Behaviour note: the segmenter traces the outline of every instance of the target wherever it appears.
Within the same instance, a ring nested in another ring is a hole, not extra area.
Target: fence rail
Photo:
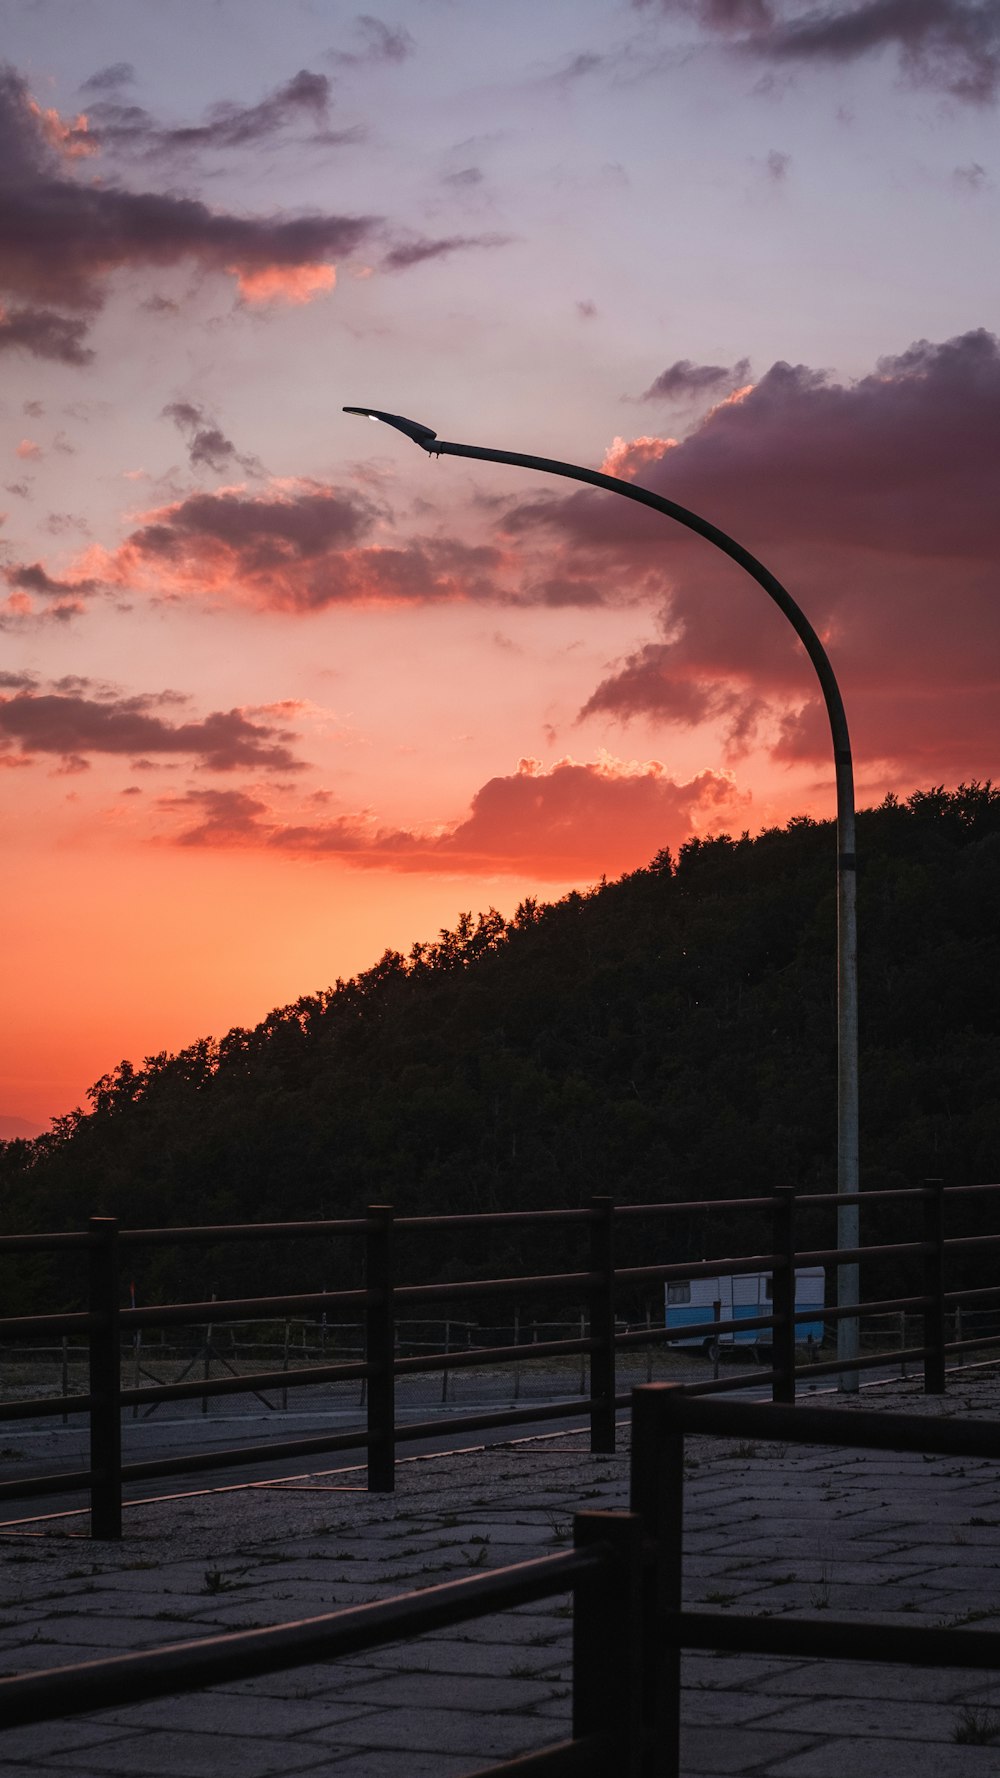
[[[680,1778],[680,1662],[683,1649],[695,1648],[1000,1671],[1000,1632],[836,1621],[778,1620],[762,1616],[683,1610],[683,1568],[685,1440],[690,1434],[889,1451],[1000,1459],[1000,1428],[996,1423],[879,1413],[836,1413],[803,1406],[697,1399],[678,1386],[666,1384],[637,1389],[633,1403],[630,1505],[643,1524],[647,1545],[656,1552],[645,1586],[646,1657],[658,1676],[644,1703],[645,1743],[660,1749],[659,1778]]]
[[[1000,1345],[1000,1332],[971,1329],[961,1313],[1000,1299],[1000,1286],[979,1283],[947,1289],[948,1262],[992,1256],[1000,1233],[945,1236],[946,1206],[970,1193],[1000,1192],[1000,1186],[949,1187],[932,1180],[922,1186],[856,1194],[869,1213],[910,1206],[918,1238],[843,1250],[799,1246],[797,1232],[804,1214],[834,1208],[841,1200],[833,1194],[804,1195],[779,1185],[771,1197],[619,1207],[600,1196],[581,1209],[395,1219],[391,1206],[372,1205],[363,1219],[170,1229],[121,1229],[114,1218],[92,1217],[86,1232],[0,1236],[0,1261],[5,1255],[79,1253],[87,1259],[87,1309],[63,1314],[28,1314],[0,1319],[0,1339],[87,1337],[87,1392],[0,1402],[0,1420],[49,1419],[87,1412],[90,1444],[89,1468],[0,1481],[0,1499],[90,1490],[92,1535],[120,1537],[123,1486],[155,1477],[355,1450],[366,1452],[369,1489],[392,1491],[397,1442],[506,1425],[513,1427],[586,1410],[594,1452],[614,1450],[616,1411],[631,1399],[616,1386],[616,1356],[639,1345],[677,1347],[698,1338],[715,1347],[728,1333],[767,1332],[770,1367],[741,1379],[714,1377],[691,1387],[695,1395],[769,1383],[774,1402],[794,1403],[796,1388],[796,1325],[816,1318],[816,1310],[794,1307],[795,1267],[890,1260],[915,1272],[917,1286],[904,1295],[877,1295],[849,1310],[825,1309],[824,1319],[900,1314],[903,1335],[893,1356],[903,1365],[922,1365],[925,1391],[944,1392],[947,1357]],[[133,1306],[123,1304],[122,1256],[142,1247],[308,1239],[362,1242],[364,1287]],[[365,1393],[366,1424],[359,1428],[136,1462],[122,1461],[121,1415],[166,1402],[252,1393],[269,1406],[264,1393],[359,1381]],[[334,1309],[358,1313],[363,1334],[363,1357],[291,1367],[285,1349],[281,1369],[142,1382],[135,1367],[131,1386],[122,1387],[122,1341],[139,1342],[146,1329],[234,1326],[254,1317],[325,1315]],[[528,1233],[547,1228],[583,1232],[585,1252],[574,1270],[418,1283],[400,1281],[396,1250],[404,1237],[499,1228]],[[400,1426],[396,1408],[396,1379],[508,1364],[515,1367],[540,1358],[587,1361],[586,1395],[580,1399],[465,1413]],[[577,1299],[584,1320],[578,1336],[524,1346],[519,1343],[399,1354],[400,1316],[443,1305],[517,1299]],[[738,1320],[720,1316],[679,1330],[663,1325],[620,1330],[615,1305],[638,1285],[756,1273],[773,1275],[772,1312]],[[617,1230],[640,1217],[667,1226],[655,1236],[663,1250],[672,1220],[724,1208],[764,1217],[769,1245],[765,1251],[720,1259],[615,1266]],[[865,1354],[847,1364],[814,1356],[810,1377],[857,1373],[886,1362],[884,1354]],[[922,1339],[907,1346],[905,1315],[920,1316]],[[952,1314],[955,1339],[947,1340],[947,1314]]]
[[[303,1621],[227,1634],[0,1680],[0,1722],[7,1728],[178,1693],[348,1655],[570,1591],[573,1596],[572,1734],[566,1741],[481,1770],[478,1778],[554,1778],[573,1772],[585,1778],[680,1778],[681,1651],[694,1648],[1000,1671],[1000,1632],[850,1621],[787,1619],[683,1609],[685,1438],[699,1435],[991,1459],[1000,1458],[1000,1428],[994,1423],[878,1413],[833,1413],[801,1406],[701,1399],[681,1385],[658,1384],[633,1391],[630,1511],[575,1513],[573,1550]]]
[[[533,1773],[550,1778],[569,1772],[600,1778],[612,1769],[624,1778],[640,1778],[640,1612],[642,1548],[640,1522],[630,1513],[581,1512],[574,1516],[574,1549],[381,1601],[270,1628],[240,1631],[59,1669],[0,1679],[0,1719],[4,1728],[39,1723],[82,1711],[134,1703],[356,1653],[568,1592],[574,1598],[572,1737],[538,1753],[487,1768],[494,1776]]]

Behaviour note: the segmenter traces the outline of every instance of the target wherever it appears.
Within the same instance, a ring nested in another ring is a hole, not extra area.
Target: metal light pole
[[[859,1246],[859,1118],[855,815],[852,754],[843,700],[829,658],[810,622],[780,582],[751,554],[720,529],[679,504],[626,480],[559,460],[444,441],[423,424],[395,414],[359,407],[345,407],[344,411],[387,424],[409,437],[429,455],[450,455],[516,466],[563,477],[601,488],[661,512],[709,541],[743,568],[758,583],[791,623],[815,668],[825,702],[833,744],[837,799],[838,1165],[837,1169],[838,1207],[837,1244],[841,1253],[854,1254]],[[858,1263],[853,1257],[838,1264],[838,1307],[850,1310],[858,1305]],[[858,1356],[858,1321],[849,1315],[838,1320],[838,1359],[845,1364]],[[841,1373],[840,1389],[853,1392],[858,1386],[857,1371]]]

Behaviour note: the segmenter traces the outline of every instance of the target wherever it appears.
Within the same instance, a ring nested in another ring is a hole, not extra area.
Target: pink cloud
[[[316,296],[333,290],[336,283],[336,271],[334,265],[320,264],[294,267],[269,266],[256,270],[245,270],[236,265],[226,268],[235,274],[241,297],[249,303],[264,303],[280,301],[293,305],[304,305]]]
[[[424,537],[393,547],[368,541],[381,511],[367,496],[313,482],[281,482],[255,494],[238,487],[196,494],[153,511],[115,552],[92,548],[81,559],[81,570],[111,583],[179,596],[232,598],[262,609],[306,613],[337,604],[413,604],[510,597],[494,580],[505,559],[502,550],[491,544],[468,544],[450,537]]]
[[[602,473],[628,480],[636,480],[643,471],[660,462],[667,452],[677,447],[677,439],[645,435],[629,440],[616,436],[606,451],[600,467]]]
[[[428,873],[529,873],[548,881],[615,873],[644,864],[664,845],[676,846],[693,831],[708,831],[738,820],[745,826],[747,802],[728,777],[705,771],[684,784],[674,781],[659,761],[625,762],[605,756],[586,764],[566,757],[547,768],[535,759],[522,759],[513,774],[492,779],[475,793],[467,818],[433,833],[383,827],[372,814],[350,814],[318,822],[283,822],[257,798],[238,792],[196,791],[160,800],[170,814],[197,815],[195,824],[178,832],[178,844],[255,846],[282,851],[295,856],[336,856],[358,868]]]

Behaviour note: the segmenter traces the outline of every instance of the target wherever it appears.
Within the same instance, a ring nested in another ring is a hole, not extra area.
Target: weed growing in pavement
[[[228,1576],[221,1570],[214,1569],[205,1571],[202,1590],[207,1594],[215,1595],[231,1589],[235,1584],[232,1578]]]
[[[952,1740],[957,1743],[968,1745],[987,1745],[992,1743],[1000,1731],[1000,1716],[993,1708],[979,1708],[967,1705],[963,1707],[952,1731]]]
[[[830,1577],[828,1568],[824,1565],[821,1569],[820,1575],[810,1595],[810,1605],[817,1611],[828,1610],[830,1606]]]
[[[995,1610],[987,1608],[971,1608],[965,1612],[941,1619],[938,1628],[958,1628],[993,1618],[997,1615]]]

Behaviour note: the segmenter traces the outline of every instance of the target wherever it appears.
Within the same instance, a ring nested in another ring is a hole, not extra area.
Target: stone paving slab
[[[91,1544],[73,1519],[0,1538],[0,1672],[57,1666],[109,1653],[306,1616],[567,1548],[574,1508],[621,1508],[627,1504],[627,1438],[615,1457],[592,1457],[575,1433],[400,1465],[395,1496],[368,1496],[352,1473],[204,1494],[126,1510],[122,1545]],[[74,1778],[255,1778],[323,1772],[333,1778],[462,1778],[495,1759],[554,1742],[569,1732],[571,1623],[568,1600],[556,1598],[360,1655],[0,1736],[0,1778],[74,1773]],[[1000,1624],[1000,1465],[719,1439],[689,1441],[686,1487],[685,1602],[694,1608],[820,1619],[822,1613],[887,1624]],[[684,1778],[961,1778],[1000,1777],[1000,1674],[696,1651],[683,1657]],[[863,1391],[859,1398],[811,1397],[838,1412],[877,1409],[996,1418],[1000,1404],[997,1373],[982,1367],[953,1380],[946,1399],[925,1399],[912,1384]]]

